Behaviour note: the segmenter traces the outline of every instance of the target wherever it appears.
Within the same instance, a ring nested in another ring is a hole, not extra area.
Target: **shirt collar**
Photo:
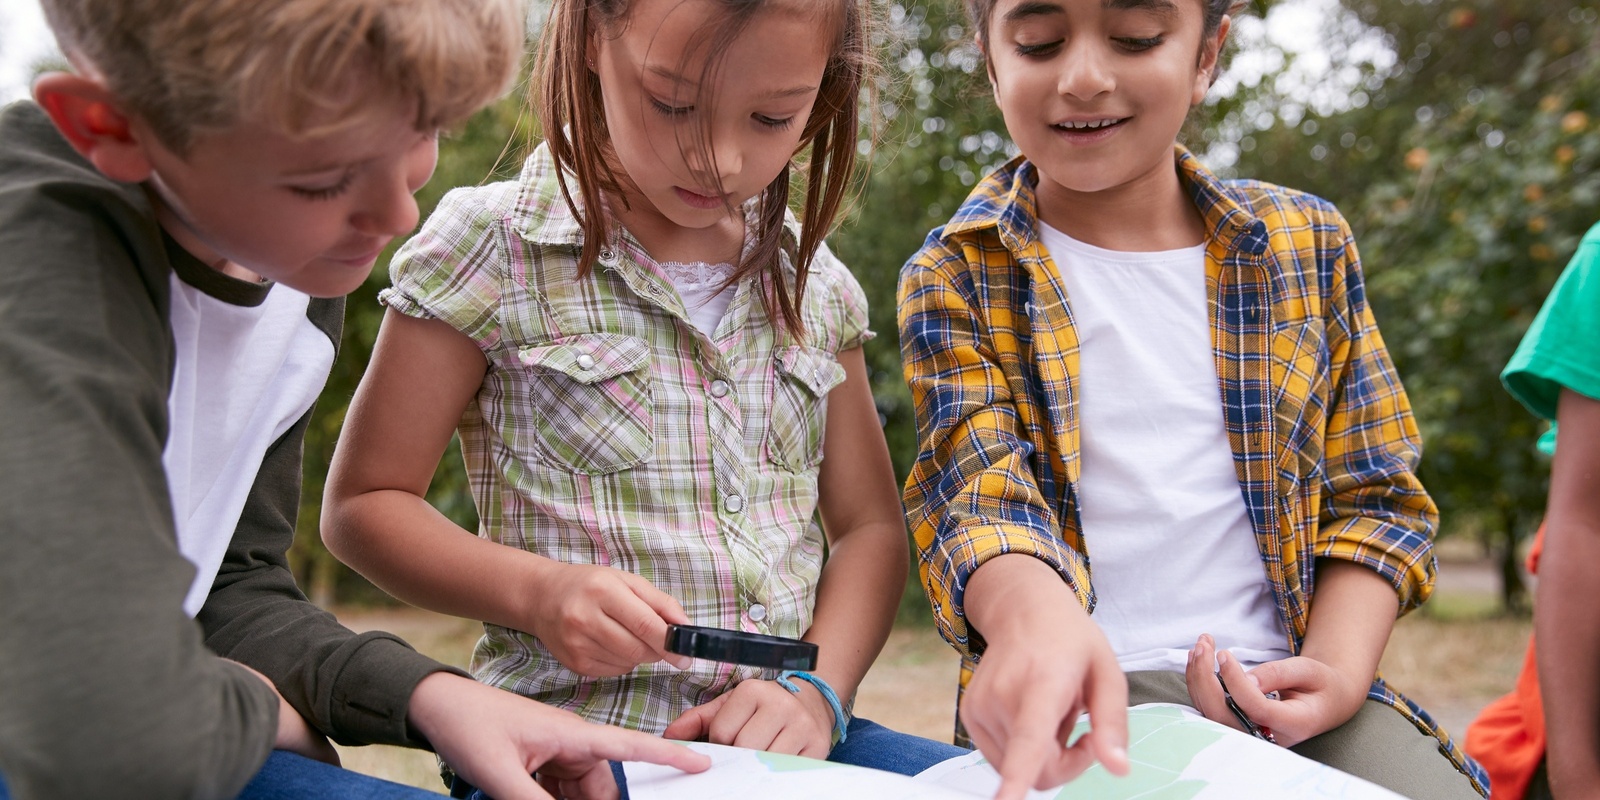
[[[512,225],[526,241],[536,243],[581,246],[584,239],[581,218],[585,206],[583,198],[577,192],[575,177],[568,175],[568,186],[573,191],[572,200],[576,208],[569,207],[558,178],[556,165],[546,143],[541,142],[524,162],[518,181],[519,191],[511,213]]]
[[[986,177],[971,193],[944,228],[945,238],[992,227],[996,230],[1004,245],[1013,252],[1021,252],[1035,237],[1037,168],[1023,156],[1018,156]],[[1181,183],[1201,213],[1209,239],[1229,242],[1234,247],[1254,255],[1263,253],[1268,245],[1265,224],[1242,206],[1230,191],[1228,185],[1208,170],[1184,146],[1176,145],[1174,150]]]

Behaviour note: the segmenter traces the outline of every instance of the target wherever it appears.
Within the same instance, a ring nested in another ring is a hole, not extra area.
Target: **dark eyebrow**
[[[678,85],[692,88],[696,86],[696,82],[689,80],[662,66],[649,66],[646,71]],[[817,91],[820,87],[813,85],[805,85],[792,87],[772,92],[769,97],[777,99],[805,95]]]
[[[1013,23],[1031,17],[1064,14],[1064,10],[1059,4],[1042,0],[1032,0],[1024,2],[1007,11],[1002,17],[1002,21],[1006,23]]]
[[[1104,8],[1111,10],[1146,10],[1165,16],[1177,13],[1177,7],[1173,0],[1104,0]]]

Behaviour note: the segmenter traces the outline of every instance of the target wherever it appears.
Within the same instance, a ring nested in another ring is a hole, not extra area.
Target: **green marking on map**
[[[770,770],[776,773],[810,771],[837,768],[841,765],[829,762],[797,756],[771,753],[763,751],[755,752],[756,759]]]
[[[1191,800],[1207,785],[1203,780],[1182,780],[1181,775],[1196,755],[1222,738],[1225,733],[1192,720],[1187,720],[1179,709],[1166,707],[1133,710],[1129,716],[1129,734],[1131,770],[1127,777],[1115,777],[1097,763],[1056,794],[1056,800],[1101,800],[1138,797],[1142,800]],[[1073,734],[1074,739],[1087,731],[1087,723],[1079,723]]]

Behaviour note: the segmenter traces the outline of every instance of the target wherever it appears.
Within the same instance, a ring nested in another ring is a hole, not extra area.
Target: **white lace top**
[[[734,295],[736,286],[722,287],[735,270],[734,265],[727,263],[686,262],[666,261],[657,264],[676,288],[692,323],[707,336],[712,336]]]

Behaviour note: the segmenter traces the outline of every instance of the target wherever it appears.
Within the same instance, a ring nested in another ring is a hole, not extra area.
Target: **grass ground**
[[[1450,732],[1460,737],[1468,723],[1486,703],[1507,690],[1513,683],[1531,627],[1530,619],[1495,615],[1492,589],[1481,580],[1482,563],[1443,563],[1438,591],[1424,610],[1399,620],[1380,667],[1389,681],[1428,709]],[[898,625],[860,690],[855,713],[893,728],[947,741],[953,728],[958,659],[927,622],[907,619]],[[481,627],[469,621],[406,608],[402,609],[340,609],[337,616],[355,630],[384,629],[404,637],[418,649],[448,663],[464,665]],[[437,770],[431,754],[388,747],[340,748],[346,767],[424,788],[439,789]]]

